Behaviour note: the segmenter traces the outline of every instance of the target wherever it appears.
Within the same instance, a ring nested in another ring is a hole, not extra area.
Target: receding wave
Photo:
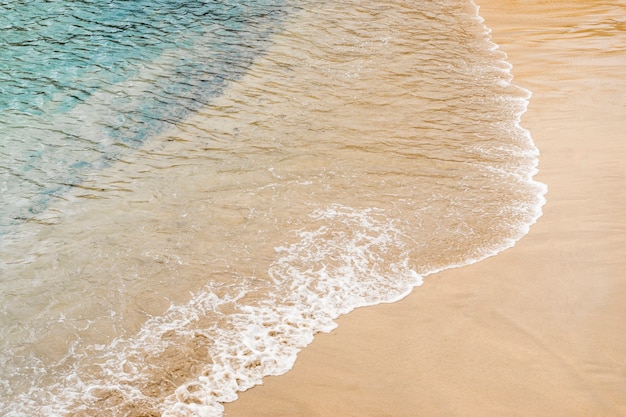
[[[291,369],[299,351],[311,342],[316,333],[333,330],[336,318],[358,307],[399,300],[435,271],[476,262],[515,244],[540,215],[546,187],[534,181],[538,152],[528,132],[519,125],[531,93],[514,85],[504,54],[496,49],[474,5],[465,1],[439,0],[422,4],[342,2],[290,2],[279,24],[235,78],[226,65],[219,93],[205,95],[200,104],[169,120],[169,107],[160,108],[154,119],[168,125],[153,131],[136,147],[82,171],[80,178],[40,210],[30,214],[0,253],[2,280],[0,290],[0,359],[4,378],[0,385],[0,410],[7,416],[97,416],[105,412],[111,416],[221,416],[223,403],[237,399],[237,393]],[[112,92],[128,90],[127,80],[117,80],[82,101],[81,120],[58,113],[50,119],[78,132],[72,146],[79,150],[96,137],[85,134],[106,117],[120,117],[108,107]],[[200,73],[179,63],[180,76],[193,88]],[[155,77],[146,77],[131,107],[140,107]],[[232,30],[235,43],[237,31],[255,24],[253,19]],[[163,62],[163,53],[146,62]],[[213,62],[213,55],[195,59]],[[258,2],[257,14],[268,5]],[[246,36],[236,48],[246,48]]]

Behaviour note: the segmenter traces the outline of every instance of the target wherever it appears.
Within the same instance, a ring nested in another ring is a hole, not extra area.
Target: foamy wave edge
[[[167,399],[163,416],[180,417],[184,416],[221,417],[224,409],[222,403],[235,401],[238,397],[237,393],[261,384],[263,377],[281,375],[292,369],[299,351],[311,343],[316,333],[329,332],[337,327],[336,319],[358,308],[399,301],[409,295],[415,287],[422,285],[424,278],[448,269],[459,268],[480,262],[515,246],[517,242],[530,232],[531,228],[543,214],[542,208],[546,203],[547,185],[533,179],[538,172],[540,151],[533,141],[530,132],[521,126],[522,116],[526,113],[532,92],[522,87],[515,85],[526,96],[520,99],[521,109],[515,116],[515,127],[523,136],[527,142],[529,152],[534,158],[534,163],[522,174],[514,173],[510,175],[521,176],[524,181],[536,190],[536,200],[534,205],[528,209],[530,214],[527,222],[519,225],[514,236],[503,241],[500,246],[475,257],[421,274],[409,269],[406,262],[392,266],[402,276],[410,279],[405,284],[388,293],[388,298],[369,298],[360,294],[351,299],[352,303],[348,303],[344,300],[331,308],[322,300],[312,296],[316,301],[310,305],[319,305],[322,316],[310,321],[300,319],[307,314],[298,315],[295,310],[281,319],[271,307],[250,308],[246,317],[241,317],[243,330],[239,345],[239,352],[251,352],[251,348],[256,353],[246,360],[252,360],[261,365],[258,372],[241,372],[223,364],[231,362],[228,355],[222,355],[223,363],[214,368],[218,377],[211,382],[217,382],[223,387],[218,393],[214,390],[204,390],[202,394],[212,399],[202,404],[189,404],[187,400],[189,394],[188,385],[180,387],[174,396]],[[260,323],[259,318],[279,323],[278,331],[287,333],[294,337],[289,348],[280,348],[272,338],[259,339],[258,336],[266,333],[272,335],[274,330],[267,331],[266,326]],[[367,217],[369,211],[359,214],[351,208],[336,205],[329,208],[325,213],[319,212],[312,216],[330,215],[342,212],[358,216],[365,215],[365,223],[371,223]],[[479,13],[480,7],[472,0],[476,16],[482,24],[488,37],[488,41],[493,50],[500,50],[500,46],[491,40],[492,30],[485,24],[485,20]],[[506,71],[512,80],[512,65],[506,61],[507,55],[502,51],[503,57],[501,63],[506,66]],[[223,346],[225,352],[233,347],[229,343],[234,341],[229,340]],[[267,345],[271,346],[270,352],[278,355],[267,355]],[[289,252],[290,248],[279,248],[279,251]],[[233,383],[242,377],[244,383]]]

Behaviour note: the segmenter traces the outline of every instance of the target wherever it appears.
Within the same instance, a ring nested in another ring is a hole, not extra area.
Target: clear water
[[[518,120],[528,104],[529,92],[512,84],[509,64],[491,41],[473,3],[463,0],[439,0],[407,5],[402,2],[294,1],[237,2],[37,1],[1,4],[0,107],[1,199],[0,214],[0,411],[7,416],[87,416],[106,415],[220,416],[224,403],[269,375],[285,373],[316,332],[333,330],[335,318],[357,307],[395,301],[409,293],[425,276],[442,269],[475,262],[513,245],[539,216],[546,187],[532,180],[539,153]]]
[[[58,2],[34,1],[2,3],[0,42],[3,46],[0,62],[0,123],[2,127],[2,176],[3,206],[0,215],[0,232],[7,232],[8,226],[42,212],[49,203],[73,185],[79,184],[87,171],[101,168],[182,120],[220,94],[229,81],[240,78],[252,64],[255,57],[267,47],[269,34],[278,28],[286,8],[281,0],[253,2],[244,6],[241,2],[171,1],[63,1]]]

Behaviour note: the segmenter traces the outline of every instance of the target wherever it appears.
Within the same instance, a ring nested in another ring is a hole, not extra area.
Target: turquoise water
[[[531,93],[514,84],[505,55],[494,45],[474,3],[467,0],[389,1],[239,1],[41,1],[1,3],[0,119],[0,414],[7,417],[92,416],[222,416],[224,404],[270,375],[286,373],[317,332],[333,330],[337,318],[355,308],[400,300],[435,272],[476,262],[514,245],[540,216],[545,186],[533,180],[539,153],[520,121]]]
[[[0,208],[0,234],[7,232],[7,228],[45,210],[50,200],[61,196],[69,187],[80,182],[86,171],[101,168],[155,135],[174,125],[221,93],[227,83],[242,76],[268,44],[268,36],[279,27],[286,10],[285,2],[276,0],[243,3],[235,1],[56,1],[36,1],[4,2],[0,6],[0,123],[2,204]],[[105,106],[106,114],[95,111],[96,106]]]

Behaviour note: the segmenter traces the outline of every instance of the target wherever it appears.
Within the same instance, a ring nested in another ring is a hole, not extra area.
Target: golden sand
[[[481,14],[493,32],[493,40],[508,54],[516,83],[534,92],[522,125],[530,131],[542,154],[538,179],[550,187],[543,217],[515,247],[480,263],[427,277],[425,285],[399,303],[361,309],[339,320],[339,328],[331,334],[321,334],[300,354],[294,369],[285,375],[266,379],[265,384],[242,394],[239,400],[226,406],[226,416],[310,417],[493,416],[626,416],[626,139],[626,5],[618,0],[602,1],[482,0]]]

